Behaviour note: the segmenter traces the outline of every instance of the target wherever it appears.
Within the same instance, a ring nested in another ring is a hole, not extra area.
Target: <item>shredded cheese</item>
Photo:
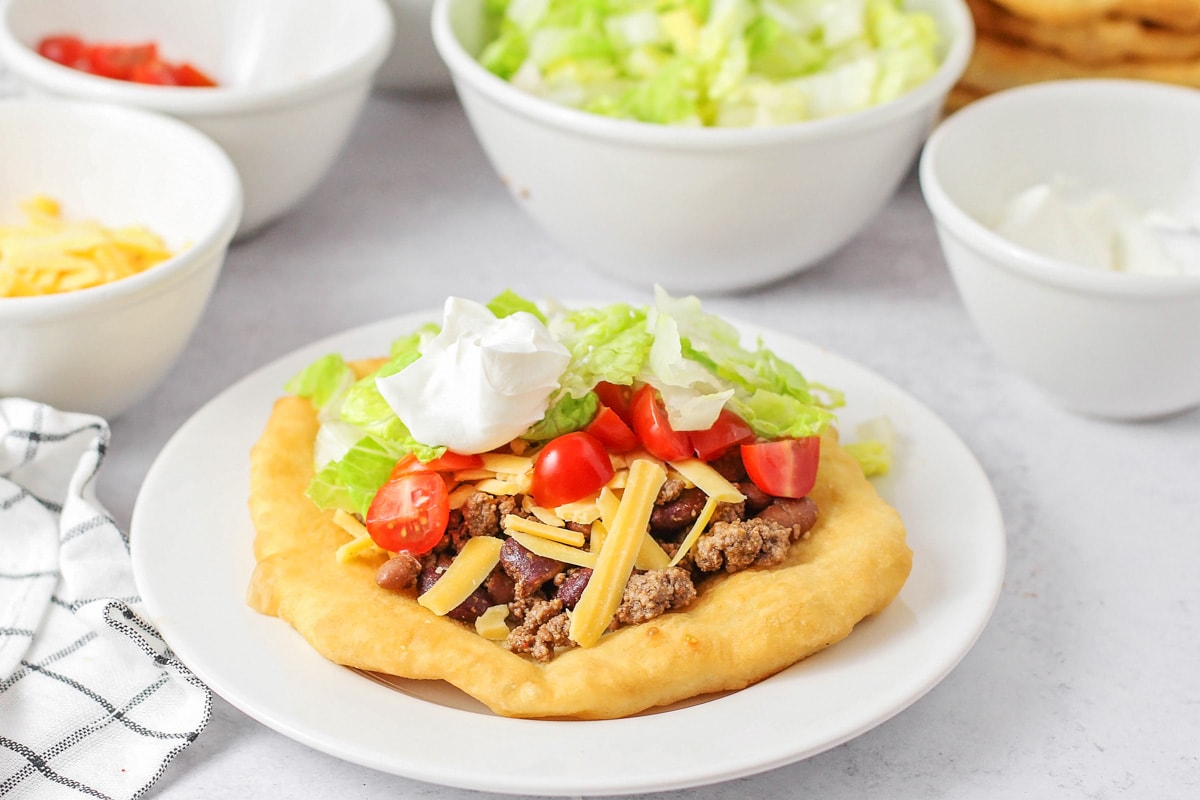
[[[496,478],[482,480],[475,484],[476,490],[497,496],[508,495],[527,494],[530,490],[529,481],[503,480]]]
[[[468,540],[452,563],[431,588],[417,598],[417,602],[439,616],[447,614],[459,605],[486,580],[498,562],[502,540],[496,537],[478,536]]]
[[[619,604],[639,551],[644,541],[651,512],[659,491],[666,478],[666,472],[660,465],[648,460],[637,460],[630,465],[628,482],[590,579],[571,617],[569,638],[582,647],[594,646],[609,625]]]
[[[684,558],[694,545],[713,515],[720,502],[715,498],[710,496],[706,499],[706,503],[687,535],[681,543],[677,552],[670,560],[668,566],[675,566]]]
[[[508,606],[504,603],[490,607],[476,619],[475,624],[476,631],[480,636],[493,641],[500,641],[506,639],[509,633],[509,629],[506,622],[509,612]]]
[[[689,459],[670,462],[670,466],[686,480],[703,491],[710,497],[726,503],[737,503],[742,501],[746,498],[736,487],[708,464],[698,459]]]
[[[466,500],[474,494],[478,490],[474,484],[462,484],[449,493],[448,498],[450,509],[459,509],[465,504]]]
[[[0,225],[0,298],[53,294],[92,287],[134,275],[170,258],[172,254],[159,236],[142,227],[107,228],[95,221],[66,221],[62,219],[58,202],[39,195],[21,204],[28,222],[18,225]]]
[[[522,475],[531,471],[533,467],[533,459],[529,457],[500,453],[484,453],[480,455],[483,460],[483,468],[499,475]]]
[[[526,548],[537,555],[577,566],[594,568],[597,560],[597,554],[516,530],[509,530],[508,535]]]
[[[370,536],[365,526],[353,515],[348,513],[341,509],[337,509],[334,514],[333,521],[354,538],[340,546],[335,553],[335,557],[338,563],[346,563],[361,554],[370,551],[386,554],[384,550],[378,547]]]
[[[574,547],[581,547],[586,539],[583,533],[565,528],[560,528],[515,515],[510,514],[505,516],[502,522],[503,527],[508,534],[516,531]]]

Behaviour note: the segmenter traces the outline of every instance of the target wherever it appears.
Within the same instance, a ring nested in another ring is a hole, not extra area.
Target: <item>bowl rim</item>
[[[1061,97],[1065,94],[1077,100],[1087,92],[1090,97],[1102,98],[1105,105],[1133,94],[1141,98],[1154,97],[1171,104],[1186,102],[1200,104],[1200,91],[1187,87],[1135,79],[1113,78],[1076,78],[1040,82],[997,92],[972,102],[944,119],[926,141],[918,164],[918,176],[924,199],[937,224],[996,265],[1034,280],[1056,287],[1099,294],[1137,297],[1200,294],[1200,274],[1159,275],[1098,270],[1031,250],[1000,235],[962,209],[944,188],[938,175],[938,160],[946,141],[957,135],[972,117],[1024,104],[1032,99]]]
[[[146,294],[161,292],[203,266],[205,257],[228,247],[240,222],[243,208],[243,192],[237,170],[223,149],[197,129],[173,117],[146,109],[77,100],[14,97],[0,100],[0,118],[10,113],[15,119],[32,112],[56,114],[78,120],[105,120],[104,124],[126,130],[132,127],[176,140],[179,147],[190,148],[193,159],[206,159],[215,183],[210,194],[224,203],[225,209],[215,223],[192,239],[190,245],[164,261],[136,274],[104,284],[55,294],[15,297],[0,297],[0,324],[48,320],[60,315],[86,313],[130,301]]]
[[[332,92],[371,77],[387,57],[394,38],[394,16],[385,0],[329,0],[339,6],[356,1],[374,18],[361,41],[359,53],[336,69],[325,71],[282,86],[253,87],[223,86],[204,88],[147,85],[97,76],[50,61],[15,36],[9,25],[10,14],[22,1],[36,4],[37,0],[0,0],[0,56],[14,77],[39,89],[65,95],[145,108],[173,114],[212,116],[290,105]]]
[[[974,47],[975,27],[965,0],[927,0],[943,6],[951,24],[951,33],[958,32],[946,51],[936,72],[920,85],[887,102],[847,114],[763,127],[687,127],[611,118],[564,106],[520,90],[487,70],[461,45],[450,24],[451,9],[464,0],[434,0],[431,20],[434,43],[461,94],[463,86],[468,86],[494,103],[537,122],[578,135],[644,146],[691,150],[729,149],[834,137],[877,128],[929,106],[939,104],[965,70]]]

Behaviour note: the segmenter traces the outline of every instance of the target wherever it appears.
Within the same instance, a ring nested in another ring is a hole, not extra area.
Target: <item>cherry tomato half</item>
[[[634,394],[631,411],[633,429],[645,448],[653,455],[666,461],[681,460],[692,456],[693,449],[687,432],[677,432],[671,427],[666,410],[661,401],[657,390],[648,384],[643,386]]]
[[[820,452],[820,436],[813,436],[797,439],[785,439],[776,441],[741,445],[741,455],[747,474],[756,486],[769,494],[780,497],[799,498],[807,496],[815,484]]]
[[[631,429],[614,410],[607,406],[602,405],[591,422],[583,430],[600,440],[610,453],[623,453],[633,449],[638,445],[638,438]]]
[[[575,431],[555,438],[546,444],[538,456],[534,464],[531,486],[531,491],[538,504],[544,507],[551,508],[578,500],[600,489],[613,477],[614,469],[607,451],[599,439],[584,431]]]
[[[723,408],[712,426],[706,430],[689,432],[689,438],[697,457],[702,460],[708,461],[722,454],[734,445],[753,441],[755,435],[749,425],[737,414],[727,409]]]
[[[619,418],[627,424],[631,426],[631,406],[634,392],[632,386],[615,384],[605,381],[600,381],[593,389],[603,405],[613,410]]]
[[[446,483],[438,473],[423,467],[409,469],[398,474],[399,464],[391,477],[379,490],[372,501],[365,519],[367,530],[374,542],[382,548],[392,552],[407,551],[415,555],[426,553],[440,541],[447,527],[449,516],[449,503]]]

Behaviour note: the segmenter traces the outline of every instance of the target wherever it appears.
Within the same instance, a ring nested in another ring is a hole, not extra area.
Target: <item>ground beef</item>
[[[561,600],[538,600],[525,610],[522,623],[511,631],[505,642],[506,648],[515,653],[529,653],[535,660],[543,663],[552,660],[558,647],[568,647],[574,645],[567,636],[570,625],[570,617],[564,612]]]
[[[717,522],[734,522],[743,520],[746,516],[745,511],[745,501],[735,503],[727,503],[723,502],[718,504],[710,521],[710,525]]]
[[[696,590],[688,572],[678,567],[671,567],[664,570],[653,570],[632,575],[626,585],[622,599],[614,618],[617,623],[628,625],[639,624],[655,618],[669,611],[688,606],[696,596]]]
[[[769,520],[755,518],[736,522],[719,522],[712,525],[708,531],[699,538],[694,551],[695,566],[704,572],[713,572],[723,568],[728,572],[735,572],[751,566],[768,566],[779,563],[785,558],[792,538],[792,529]]]
[[[461,508],[463,523],[455,540],[455,546],[458,550],[467,539],[479,536],[495,536],[501,534],[501,522],[505,515],[519,512],[520,502],[514,496],[496,496],[481,492],[476,492],[468,497]]]
[[[671,502],[677,499],[686,487],[687,485],[683,480],[672,478],[667,478],[661,487],[655,501],[655,505],[663,505]]]

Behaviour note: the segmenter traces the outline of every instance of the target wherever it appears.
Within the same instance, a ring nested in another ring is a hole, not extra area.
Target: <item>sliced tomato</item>
[[[89,71],[101,77],[123,80],[131,80],[135,67],[157,59],[157,46],[153,43],[137,45],[120,45],[98,44],[86,48],[86,59]]]
[[[631,407],[634,394],[633,387],[629,385],[619,385],[604,381],[600,381],[593,389],[603,405],[613,410],[619,418],[627,424],[631,426]]]
[[[784,439],[775,441],[741,445],[741,455],[747,474],[756,486],[769,494],[780,497],[799,498],[807,496],[815,484],[820,452],[820,436],[813,436],[799,439]]]
[[[687,432],[677,432],[671,427],[666,410],[662,403],[657,390],[648,384],[641,387],[634,395],[631,408],[633,430],[645,448],[653,455],[666,461],[679,460],[691,457],[694,451]]]
[[[531,493],[540,506],[551,508],[578,500],[599,490],[613,477],[614,469],[607,451],[599,439],[584,431],[576,431],[558,437],[548,442],[538,455],[534,464],[531,486]]]
[[[712,426],[706,430],[689,432],[689,438],[698,458],[706,462],[722,454],[734,445],[752,441],[756,437],[748,423],[735,413],[727,409],[723,408]]]
[[[638,439],[633,431],[614,410],[607,406],[602,405],[593,420],[586,426],[584,430],[599,440],[611,453],[623,453],[633,449],[638,445]]]
[[[77,67],[85,62],[85,45],[80,38],[68,35],[44,37],[38,44],[37,52],[42,56],[57,63],[71,67]]]
[[[446,483],[436,472],[422,468],[410,469],[392,476],[377,492],[367,512],[365,523],[372,540],[383,549],[393,552],[407,551],[415,555],[426,553],[440,541],[447,527],[449,516],[449,503]]]

